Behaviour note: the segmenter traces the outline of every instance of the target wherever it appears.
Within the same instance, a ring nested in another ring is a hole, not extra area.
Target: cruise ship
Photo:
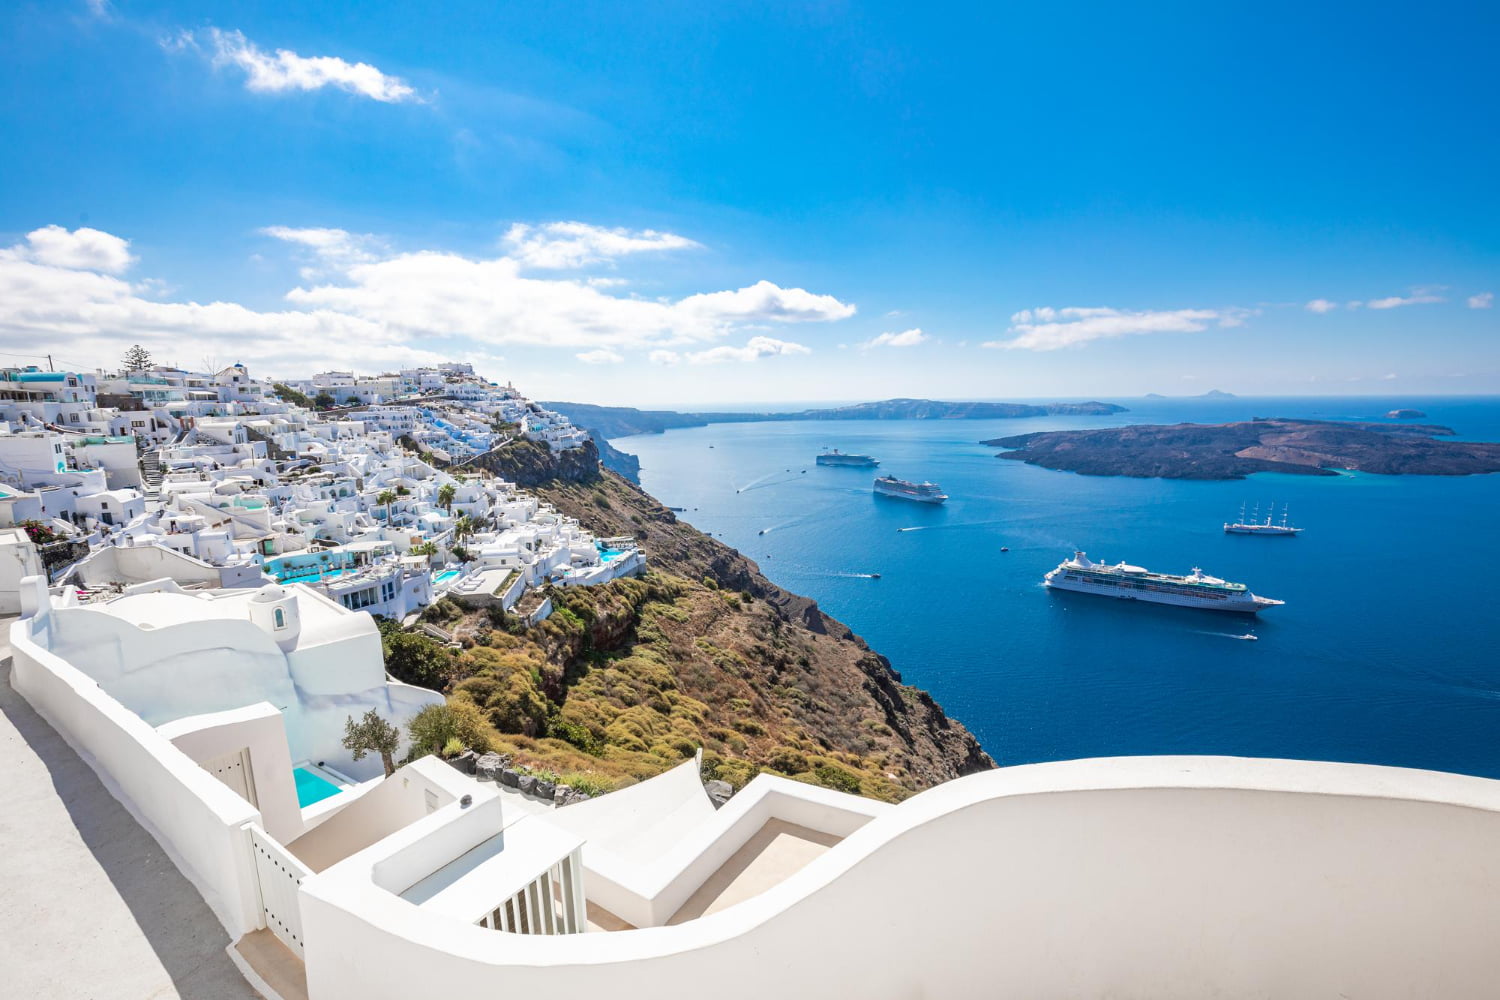
[[[1282,605],[1283,601],[1260,597],[1248,591],[1247,586],[1207,575],[1197,568],[1185,576],[1156,573],[1121,562],[1112,566],[1091,561],[1081,550],[1044,576],[1044,585],[1053,588],[1129,600],[1138,600],[1174,606],[1254,614],[1265,608]]]
[[[1224,533],[1285,537],[1294,537],[1304,529],[1290,526],[1288,522],[1288,514],[1284,505],[1280,523],[1274,523],[1274,503],[1264,521],[1260,520],[1258,506],[1254,516],[1247,520],[1245,516],[1245,509],[1243,504],[1238,522],[1224,524]]]
[[[856,467],[872,468],[879,465],[878,461],[867,455],[863,455],[843,453],[836,449],[817,455],[816,464],[825,466]]]
[[[879,495],[925,503],[936,504],[943,504],[949,498],[937,484],[929,482],[914,483],[886,475],[874,479],[874,492]]]

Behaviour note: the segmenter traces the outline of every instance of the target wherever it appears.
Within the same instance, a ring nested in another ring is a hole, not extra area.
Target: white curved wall
[[[1132,758],[1017,767],[957,779],[889,810],[776,888],[724,912],[675,927],[540,940],[435,921],[366,883],[308,880],[302,894],[310,993],[315,1000],[352,995],[406,1000],[440,982],[445,993],[675,998],[854,997],[942,997],[1487,996],[1500,980],[1500,862],[1500,783],[1461,776],[1365,766],[1220,758]]]

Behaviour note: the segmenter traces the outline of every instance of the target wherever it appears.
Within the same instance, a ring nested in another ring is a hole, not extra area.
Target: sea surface
[[[782,587],[814,598],[968,726],[1001,765],[1126,754],[1228,754],[1391,764],[1500,778],[1500,475],[1461,477],[1260,474],[1244,481],[1196,482],[1079,476],[997,459],[982,440],[1030,431],[1177,421],[1217,422],[1263,416],[1374,420],[1395,407],[1417,408],[1471,440],[1500,440],[1500,399],[1235,399],[1222,400],[1116,400],[1130,412],[1107,417],[1052,417],[1009,420],[810,422],[726,424],[617,439],[612,443],[641,457],[643,487],[691,523],[743,552]],[[1097,559],[1183,574],[1195,566],[1287,603],[1254,618],[1046,591],[1041,576],[1077,549]],[[813,459],[826,447],[874,455],[886,474],[938,481],[953,498],[941,508],[875,496],[871,470],[817,467]],[[1221,529],[1242,507],[1274,503],[1306,530],[1297,538],[1229,537]]]

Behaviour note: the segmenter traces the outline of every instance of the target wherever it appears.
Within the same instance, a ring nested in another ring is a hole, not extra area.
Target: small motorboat
[[[881,574],[877,572],[878,573],[873,573],[867,575],[871,579],[875,579],[877,580],[881,578]]]
[[[1010,552],[1008,546],[1000,546],[1000,552],[1005,553]]]
[[[1246,641],[1258,641],[1258,636],[1248,633],[1240,635],[1234,637],[1238,639]]]

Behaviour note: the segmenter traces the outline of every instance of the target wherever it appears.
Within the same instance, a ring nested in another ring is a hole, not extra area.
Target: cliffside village
[[[254,377],[242,363],[207,373],[144,364],[122,373],[53,372],[34,367],[0,369],[0,545],[14,556],[0,560],[0,611],[15,611],[21,578],[33,575],[76,587],[84,600],[115,596],[139,585],[168,580],[185,589],[256,587],[269,583],[305,583],[346,608],[405,621],[445,595],[470,605],[503,607],[535,622],[551,611],[539,588],[547,584],[590,585],[643,571],[645,558],[632,537],[600,538],[513,484],[480,470],[474,461],[523,437],[557,452],[584,447],[588,436],[563,417],[475,374],[470,364],[450,364],[373,376],[334,371],[280,384]]]

